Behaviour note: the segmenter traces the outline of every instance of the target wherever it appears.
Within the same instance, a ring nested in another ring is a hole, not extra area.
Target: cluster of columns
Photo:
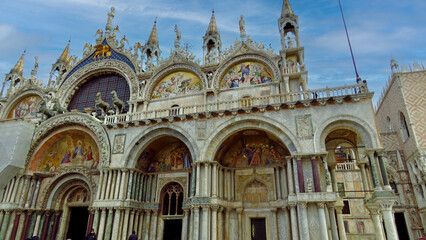
[[[6,187],[1,200],[2,203],[11,203],[16,205],[21,208],[35,208],[36,202],[40,188],[41,180],[37,177],[25,175],[21,175],[15,177],[11,179]]]
[[[91,210],[91,214],[93,221],[91,227],[89,222],[89,226],[95,230],[99,239],[109,240],[112,239],[126,239],[131,235],[132,231],[135,231],[141,239],[162,239],[162,233],[161,229],[164,221],[160,221],[160,209],[145,209],[119,208],[107,207],[105,208],[94,208]]]
[[[155,197],[156,187],[157,175],[153,174],[145,174],[140,171],[136,170],[120,169],[104,169],[100,171],[99,185],[96,197],[97,200],[116,200],[121,199],[134,200],[144,202],[155,202],[156,196]]]

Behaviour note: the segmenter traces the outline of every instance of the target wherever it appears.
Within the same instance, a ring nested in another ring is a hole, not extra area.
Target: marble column
[[[25,239],[25,235],[23,235],[25,224],[27,228],[30,219],[30,215],[28,215],[28,211],[24,213],[21,213],[21,217],[20,217],[17,230],[16,236],[15,240],[16,239],[20,240],[22,236],[22,239]]]
[[[202,208],[202,219],[201,224],[202,222],[201,233],[201,239],[209,240],[209,220],[208,222],[209,216],[209,206],[203,205]]]
[[[24,179],[23,188],[20,196],[18,205],[21,207],[25,206],[24,205],[24,201],[29,185],[29,176],[23,176]]]
[[[366,176],[365,164],[364,163],[360,163],[359,166],[361,170],[361,174],[363,186],[363,191],[364,189],[367,198],[371,196],[370,191],[369,184],[368,180]]]
[[[107,181],[108,177],[109,173],[108,175],[108,170],[104,169],[100,171],[103,171],[103,176],[101,188],[101,194],[100,199],[106,199],[106,191],[108,183]]]
[[[144,236],[143,240],[149,240],[149,235],[151,219],[151,214],[152,214],[151,210],[146,210],[146,221],[145,225],[146,227],[144,229]]]
[[[40,188],[41,181],[38,179],[37,178],[36,188],[35,186],[34,196],[33,194],[32,199],[31,208],[35,208],[36,207],[36,203],[38,195]]]
[[[304,179],[303,167],[302,163],[302,159],[299,155],[299,157],[297,157],[297,171],[298,181],[299,191],[300,193],[304,193],[305,192]]]
[[[329,172],[327,160],[325,156],[324,156],[320,157],[320,158],[322,162],[325,175],[326,185],[326,191],[328,192],[332,192],[331,179],[330,172]]]
[[[375,190],[382,190],[379,180],[378,175],[377,167],[375,158],[374,153],[375,152],[371,151],[369,153],[368,151],[370,165],[373,182],[373,183]]]
[[[99,225],[99,217],[100,219],[99,213],[99,209],[94,209],[94,215],[93,228],[96,234],[98,233]]]
[[[199,162],[197,162],[196,165],[196,194],[194,195],[199,196],[200,196],[200,190],[201,178],[200,174],[201,176],[201,167]],[[198,239],[197,237],[196,239]]]
[[[320,185],[319,171],[318,167],[317,156],[312,156],[311,158],[311,162],[313,175],[314,191],[317,192],[321,192]]]
[[[120,199],[124,199],[125,197],[126,192],[127,194],[126,187],[128,171],[127,169],[123,169],[122,172],[121,179],[121,183],[119,193],[119,197]]]
[[[31,216],[33,212],[31,211],[27,211],[25,216],[25,220],[22,228],[20,232],[22,233],[21,236],[22,239],[25,239],[26,238],[29,226],[29,221],[30,223]],[[17,239],[19,239],[18,237]]]
[[[373,222],[376,235],[376,240],[385,240],[383,229],[383,225],[380,219],[379,210],[379,208],[380,207],[371,205],[372,206],[367,206],[367,208],[370,212],[370,215]]]
[[[130,211],[131,210],[127,208],[126,210],[125,208],[124,219],[122,229],[122,239],[127,239],[128,227]]]
[[[299,193],[300,193],[299,184],[298,168],[297,161],[295,157],[293,157],[292,160],[293,174],[294,190],[296,194]]]
[[[1,199],[1,202],[7,202],[9,193],[11,188],[12,183],[14,180],[14,178],[12,178],[8,183],[6,186],[5,190]]]
[[[113,208],[107,208],[108,213],[107,214],[107,218],[106,222],[105,231],[104,240],[110,240],[111,238],[111,232],[113,225],[112,227],[113,215],[114,212]]]
[[[135,210],[133,226],[131,229],[136,232],[137,235],[138,233],[138,228],[139,222],[140,212],[139,210]]]
[[[215,161],[213,164],[213,168],[212,172],[213,176],[212,183],[212,197],[217,197],[218,195],[218,179],[217,164]]]
[[[144,217],[145,213],[142,209],[142,211],[140,211],[139,223],[137,232],[138,236],[140,236],[142,239],[143,234],[142,234],[144,226],[145,226],[144,223],[144,219],[145,221]]]
[[[112,235],[111,240],[112,238],[114,240],[119,239],[119,233],[121,226],[121,221],[120,223],[121,215],[121,208],[117,208],[115,211],[115,213],[112,228]]]
[[[342,210],[343,206],[335,206],[336,210],[337,217],[337,221],[339,233],[340,240],[346,240],[346,233],[344,223],[342,212]],[[376,239],[379,240],[383,240],[381,239]]]
[[[383,178],[384,188],[386,190],[392,190],[392,188],[390,186],[386,169],[382,155],[382,154],[380,151],[378,154],[378,160],[381,172],[382,178]]]
[[[10,239],[15,239],[16,237],[16,235],[18,228],[20,222],[21,214],[24,214],[20,211],[16,211],[16,213],[13,226],[11,235]]]
[[[184,216],[182,226],[182,230],[181,239],[188,239],[188,226],[189,210],[187,209],[183,209],[184,213]]]
[[[190,217],[189,232],[189,240],[193,240],[193,234],[194,218],[194,211],[192,207],[190,209]]]
[[[57,231],[60,217],[61,216],[61,212],[60,211],[56,211],[55,213],[53,226],[51,234],[51,236],[50,240],[55,240],[56,238]]]
[[[300,202],[296,205],[298,205],[298,209],[299,227],[299,233],[300,237],[302,240],[306,239],[310,239],[309,236],[309,228],[307,216],[307,203],[305,202]]]
[[[282,198],[281,191],[281,185],[279,173],[280,171],[279,172],[279,167],[275,167],[277,168],[274,168],[274,177],[276,189],[276,198],[277,200]]]
[[[113,173],[112,174],[113,170],[108,169],[107,172],[107,177],[108,175],[106,185],[107,185],[106,188],[105,198],[103,199],[110,199],[111,193],[112,183],[111,185],[112,181]]]
[[[131,170],[129,175],[129,179],[128,186],[127,195],[126,199],[129,200],[131,199],[131,195],[133,186],[133,179],[134,171]]]
[[[31,177],[30,184],[30,188],[29,188],[27,196],[25,202],[25,206],[23,207],[28,208],[29,208],[31,203],[32,198],[34,195],[35,186],[36,180],[32,178]]]
[[[4,216],[4,211],[2,210],[0,210],[0,231],[1,229],[2,223]]]
[[[331,180],[332,184],[333,192],[338,192],[338,189],[336,177],[335,171],[336,173],[336,168],[335,170],[336,165],[330,165],[331,176]]]
[[[338,231],[337,227],[335,211],[334,207],[334,203],[331,203],[327,204],[327,205],[329,213],[329,216],[331,228],[331,232],[332,240],[339,240]]]
[[[34,230],[32,234],[32,236],[37,236],[38,234],[39,229],[41,220],[41,216],[43,215],[43,211],[36,211],[36,216],[37,214],[36,220],[35,227],[34,225]],[[1,237],[0,235],[0,239],[2,239]]]
[[[293,179],[292,168],[292,159],[291,157],[287,157],[287,163],[286,167],[287,173],[287,177],[288,187],[289,195],[293,195],[295,194],[294,187]]]
[[[86,230],[86,236],[89,233],[93,226],[94,214],[94,213],[89,207],[89,219],[88,224]]]
[[[217,228],[217,216],[218,212],[217,212],[219,207],[216,205],[214,206],[212,206],[212,210],[211,215],[212,215],[211,220],[211,238],[212,240],[216,240],[218,239],[217,236],[218,229]]]
[[[20,178],[20,179],[17,192],[16,191],[16,196],[14,198],[13,202],[19,204],[20,198],[21,197],[24,185],[24,182],[26,178],[23,174]]]
[[[130,236],[132,232],[134,229],[133,227],[134,223],[135,211],[133,210],[130,211],[129,223],[128,227],[127,236]]]
[[[393,214],[392,207],[395,201],[396,200],[390,199],[388,200],[380,200],[379,203],[381,210],[383,214],[383,218],[385,226],[387,238],[389,240],[397,240],[399,239]]]
[[[150,238],[148,239],[156,239],[157,233],[157,229],[158,217],[159,211],[160,210],[156,209],[154,211],[153,209],[152,223],[152,227],[150,233]]]
[[[292,203],[294,202],[288,204],[290,209],[291,228],[292,236],[292,240],[297,240],[299,239],[298,228],[298,222],[296,212],[296,203]]]
[[[0,239],[5,239],[5,238],[7,227],[9,223],[10,214],[10,210],[5,210],[5,211],[1,227],[0,234]]]
[[[118,171],[120,170],[113,169],[112,172],[111,190],[111,191],[109,195],[109,199],[114,199],[115,195],[115,189],[119,188],[118,187],[117,182],[117,171]]]
[[[117,170],[117,175],[116,179],[115,184],[116,185],[114,195],[114,199],[119,199],[119,194],[121,186],[120,183],[121,185],[121,170]]]
[[[101,196],[103,181],[103,172],[101,169],[100,174],[97,187],[96,199],[99,200]]]
[[[243,227],[242,222],[242,210],[243,210],[242,208],[238,208],[237,210],[238,218],[238,235],[239,235],[238,239],[240,240],[244,240],[243,235],[243,230],[242,232]]]
[[[217,239],[220,240],[224,239],[223,222],[223,209],[224,211],[223,207],[220,207],[218,210],[218,215],[217,232],[217,237],[218,235]]]
[[[280,240],[279,231],[278,214],[277,213],[278,209],[273,208],[272,210],[271,208],[272,215],[272,219],[271,224],[273,225],[272,229],[273,227],[273,235],[272,239],[276,239],[275,238],[278,240],[279,238]]]
[[[50,212],[46,212],[46,213],[43,226],[42,233],[40,239],[41,240],[46,240],[47,235],[50,221],[50,218],[52,213]]]
[[[320,224],[321,238],[323,240],[328,240],[328,234],[327,221],[325,213],[325,204],[323,203],[317,203],[319,219]]]
[[[97,235],[99,239],[104,239],[105,234],[105,230],[106,214],[107,210],[106,208],[102,208],[101,210],[101,214],[99,222],[99,226]]]
[[[193,240],[198,240],[199,238],[199,227],[200,223],[199,225],[200,220],[199,215],[199,206],[194,206],[194,218],[193,235]]]

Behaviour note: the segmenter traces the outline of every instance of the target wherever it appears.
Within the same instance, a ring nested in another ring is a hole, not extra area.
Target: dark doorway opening
[[[182,226],[182,220],[180,219],[176,220],[165,220],[164,227],[164,229],[163,240],[181,240]]]
[[[408,232],[404,215],[404,213],[395,213],[395,221],[399,238],[400,239],[409,239],[409,235]]]
[[[251,239],[254,240],[266,240],[266,231],[265,218],[252,218],[251,221]]]
[[[86,234],[88,219],[89,216],[88,207],[70,207],[70,215],[71,213],[67,234],[67,239],[84,239]]]

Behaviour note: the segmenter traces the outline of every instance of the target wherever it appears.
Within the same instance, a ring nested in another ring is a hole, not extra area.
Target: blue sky
[[[94,45],[96,29],[105,27],[108,12],[112,5],[116,8],[113,24],[120,27],[119,36],[125,34],[131,46],[136,42],[144,43],[148,38],[156,16],[160,45],[163,59],[168,56],[173,45],[175,36],[173,29],[176,23],[182,34],[182,43],[187,42],[198,59],[202,57],[202,38],[207,28],[213,7],[223,44],[222,49],[228,48],[239,36],[238,22],[240,14],[244,15],[247,34],[254,40],[267,46],[271,44],[277,54],[281,47],[277,21],[280,16],[282,4],[281,0],[268,1],[240,0],[229,1],[221,0],[183,0],[179,1],[163,0],[16,0],[0,2],[0,74],[7,74],[25,49],[27,49],[24,74],[28,78],[34,65],[34,56],[38,56],[40,66],[37,77],[44,82],[48,80],[51,67],[66,46],[67,42],[71,38],[70,54],[81,58],[86,41]],[[415,61],[426,65],[426,0],[359,0],[355,1],[341,0],[347,23],[357,65],[360,76],[368,81],[370,90],[376,92],[374,101],[376,101],[390,73],[389,65],[391,56],[401,64],[411,64]],[[305,47],[305,62],[309,71],[308,84],[309,89],[355,84],[355,76],[337,0],[290,0],[293,10],[299,17],[301,45]]]

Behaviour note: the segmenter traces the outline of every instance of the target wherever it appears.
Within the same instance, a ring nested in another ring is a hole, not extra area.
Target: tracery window
[[[116,91],[118,98],[126,103],[126,107],[125,107],[123,112],[128,112],[128,106],[127,102],[130,98],[130,89],[125,78],[117,74],[108,74],[94,77],[86,82],[82,86],[81,85],[68,106],[69,111],[76,109],[83,112],[85,108],[95,108],[95,100],[97,92],[101,92],[101,97],[103,101],[108,103],[113,110],[112,96],[111,91]]]
[[[182,215],[183,213],[182,207],[184,191],[181,185],[177,183],[173,183],[175,184],[170,184],[165,190],[163,198],[163,216],[165,216]]]

